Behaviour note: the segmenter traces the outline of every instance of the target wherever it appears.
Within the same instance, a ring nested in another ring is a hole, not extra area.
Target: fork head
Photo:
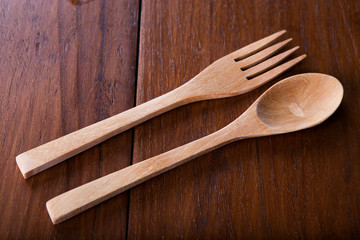
[[[298,46],[272,57],[270,57],[292,40],[291,38],[268,47],[271,43],[287,31],[282,30],[233,52],[221,58],[214,62],[201,72],[188,83],[193,86],[197,96],[204,99],[228,97],[248,92],[264,84],[273,79],[299,62],[305,58],[305,54],[281,64],[278,66],[283,60],[299,48]]]

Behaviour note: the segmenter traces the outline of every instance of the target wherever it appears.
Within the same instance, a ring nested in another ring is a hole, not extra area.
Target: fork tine
[[[300,56],[278,66],[254,78],[250,80],[250,81],[254,83],[254,88],[256,88],[261,85],[266,83],[275,78],[295,65],[301,61],[305,58],[306,58],[306,54],[304,54]]]
[[[264,60],[268,57],[275,53],[283,47],[289,42],[293,39],[291,38],[286,40],[271,46],[255,54],[250,56],[245,59],[239,61],[238,63],[240,66],[240,68],[245,68],[250,67]]]
[[[298,46],[297,46],[293,48],[275,56],[255,66],[250,68],[245,71],[246,77],[251,77],[268,69],[274,66],[284,59],[300,47]]]
[[[230,54],[229,55],[235,60],[240,59],[238,58],[243,58],[267,46],[273,41],[282,35],[286,32],[286,30],[282,30],[262,39],[248,45],[240,49],[235,51]]]

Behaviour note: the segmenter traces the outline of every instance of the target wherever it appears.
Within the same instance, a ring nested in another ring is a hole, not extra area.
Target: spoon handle
[[[183,85],[175,90],[116,115],[81,129],[42,145],[21,154],[16,157],[17,164],[25,179],[30,177],[67,159],[94,146],[99,143],[108,139],[145,121],[160,114],[180,106],[191,101],[191,91],[188,90],[187,85]]]
[[[176,167],[190,160],[235,140],[236,138],[230,124],[226,127],[214,133],[167,152],[132,165],[83,185],[62,194],[50,200],[46,203],[47,209],[51,218],[53,223],[56,224],[74,216],[96,205],[149,179]]]

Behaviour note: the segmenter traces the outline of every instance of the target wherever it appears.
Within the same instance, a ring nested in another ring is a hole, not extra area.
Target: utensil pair
[[[225,127],[212,134],[167,152],[115,172],[62,194],[48,201],[46,205],[50,216],[54,224],[61,222],[91,207],[136,185],[192,159],[233,141],[246,138],[271,135],[300,130],[319,124],[332,114],[341,102],[343,90],[341,84],[333,77],[322,74],[304,74],[289,78],[278,83],[269,89],[257,100],[237,119]],[[213,63],[187,83],[166,94],[114,116],[84,128],[21,154],[16,159],[22,174],[27,178],[89,148],[117,134],[151,118],[172,109],[191,102],[233,96],[248,92],[266,83],[305,58],[305,54],[269,70],[295,51],[298,47],[293,48],[268,59],[272,55],[288,43],[291,39],[266,47],[286,31],[280,31],[223,57]]]

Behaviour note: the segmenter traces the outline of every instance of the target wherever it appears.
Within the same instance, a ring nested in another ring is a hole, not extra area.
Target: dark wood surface
[[[360,236],[360,67],[360,2],[343,0],[321,1],[187,1],[77,0],[38,1],[0,0],[0,239],[30,239],[39,238],[76,239],[106,238],[155,239],[288,238],[355,238]],[[220,129],[238,116],[265,90],[274,83],[288,76],[306,72],[320,72],[335,76],[343,83],[345,93],[343,101],[337,112],[324,123],[314,128],[294,133],[235,142],[159,176],[103,203],[65,222],[53,226],[45,208],[46,201],[63,192],[127,166],[194,140]],[[300,45],[297,55],[304,52],[309,56],[303,62],[270,83],[250,93],[238,97],[195,103],[176,109],[146,122],[27,180],[23,179],[14,159],[17,154],[154,98],[183,84],[219,57],[281,29],[289,31],[282,39],[293,37],[292,46]]]

